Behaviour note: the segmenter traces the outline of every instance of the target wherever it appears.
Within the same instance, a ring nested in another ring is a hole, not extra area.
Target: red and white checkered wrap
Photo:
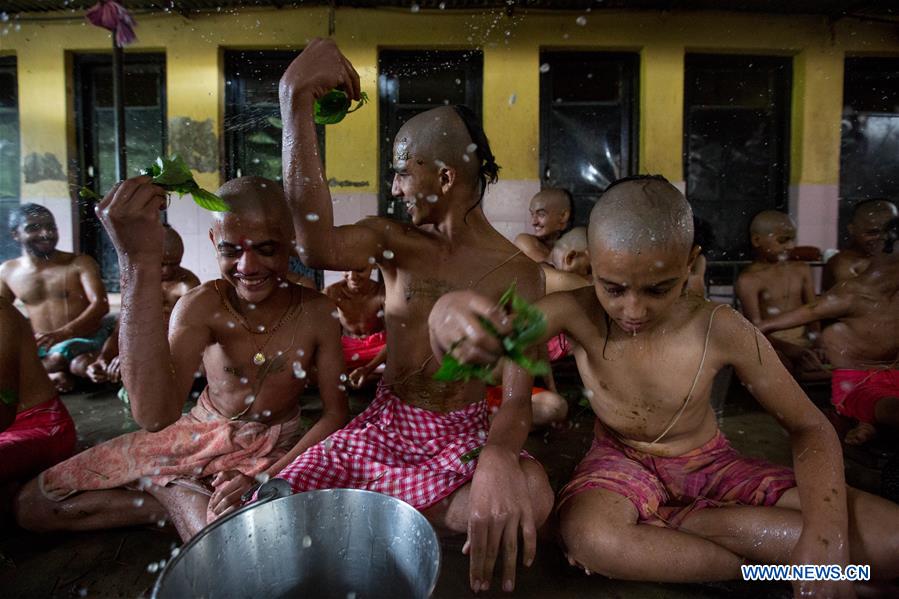
[[[472,479],[478,459],[463,462],[461,456],[485,445],[489,425],[486,404],[481,400],[462,409],[444,414],[409,405],[381,385],[371,405],[345,427],[303,453],[277,476],[289,482],[294,492],[328,488],[352,488],[376,491],[398,498],[421,510],[438,503]]]

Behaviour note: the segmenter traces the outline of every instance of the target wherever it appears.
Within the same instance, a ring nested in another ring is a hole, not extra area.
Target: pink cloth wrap
[[[832,373],[831,385],[832,389],[832,403],[839,414],[870,424],[874,424],[876,404],[882,399],[889,397],[899,397],[899,370],[891,369],[858,370],[844,369],[835,369]]]
[[[141,430],[123,435],[84,451],[42,473],[39,477],[40,489],[50,500],[60,501],[78,492],[130,486],[146,489],[150,483],[163,486],[181,479],[188,479],[188,486],[193,489],[208,489],[204,479],[223,471],[236,470],[247,476],[254,477],[268,468],[287,453],[298,442],[302,432],[299,412],[288,421],[271,425],[253,421],[231,420],[220,413],[208,398],[208,387],[201,395],[196,406],[174,423],[156,433]]]
[[[571,354],[571,343],[563,332],[560,334],[550,339],[547,343],[547,348],[550,361],[553,362],[557,361]]]
[[[372,360],[380,351],[386,343],[386,331],[380,331],[364,337],[355,337],[347,335],[343,335],[341,339],[345,365],[348,371],[363,366]]]
[[[70,456],[74,450],[76,439],[75,425],[66,407],[57,396],[16,414],[14,422],[4,431],[0,433],[0,484],[12,481],[23,481],[29,479],[43,470]]]
[[[797,486],[791,468],[771,464],[763,460],[740,456],[719,430],[713,438],[702,446],[679,456],[667,457],[655,456],[624,445],[597,421],[596,436],[589,451],[576,469],[571,479],[560,492],[558,508],[579,493],[593,489],[604,489],[628,498],[637,510],[639,523],[677,528],[691,512],[705,507],[731,505],[773,506],[786,490]]]
[[[377,491],[400,499],[420,510],[432,506],[447,497],[472,479],[478,460],[470,453],[480,449],[485,443],[489,426],[486,403],[480,400],[454,412],[444,413],[427,410],[406,403],[381,384],[371,405],[347,425],[301,455],[277,476],[290,482],[294,492],[328,488],[351,488]]]

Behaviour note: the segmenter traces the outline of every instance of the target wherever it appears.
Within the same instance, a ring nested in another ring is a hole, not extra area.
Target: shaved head
[[[183,242],[181,236],[169,225],[164,225],[163,257],[165,261],[180,262],[184,252]]]
[[[496,181],[499,168],[496,163],[485,134],[477,118],[471,110],[463,106],[443,106],[418,114],[405,123],[396,135],[394,147],[394,167],[399,171],[409,160],[439,170],[445,166],[454,169],[458,181],[467,187],[475,188],[479,186],[482,196],[487,184]]]
[[[555,243],[553,247],[563,252],[571,251],[582,252],[587,250],[587,227],[575,227],[560,237]]]
[[[568,191],[560,188],[546,188],[537,193],[531,200],[530,204],[531,210],[535,210],[538,204],[548,209],[563,211],[567,210],[570,214],[572,207],[571,197]]]
[[[860,202],[854,206],[852,214],[852,222],[858,224],[865,220],[872,219],[878,222],[885,222],[899,215],[896,205],[889,201],[884,199],[873,199]]]
[[[774,234],[785,229],[795,231],[796,227],[791,217],[787,214],[779,211],[771,210],[767,210],[759,213],[752,220],[750,226],[750,234],[763,236]]]
[[[243,218],[260,220],[275,224],[287,239],[292,239],[294,234],[291,215],[288,208],[283,190],[280,184],[274,181],[260,177],[247,176],[230,180],[220,187],[217,194],[230,208],[230,212],[219,212],[213,213],[214,223],[220,223],[227,219],[238,219]]]
[[[661,176],[638,176],[617,180],[603,193],[591,212],[588,233],[591,256],[598,247],[617,252],[640,254],[647,250],[669,248],[689,254],[692,247],[694,234],[692,210],[682,193]]]

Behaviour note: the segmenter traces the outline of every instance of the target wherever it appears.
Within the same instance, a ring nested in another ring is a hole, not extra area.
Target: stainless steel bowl
[[[152,593],[154,599],[274,597],[342,599],[392,599],[429,597],[435,588],[440,568],[440,546],[433,528],[418,511],[400,500],[375,492],[344,489],[323,490],[291,495],[285,482],[274,479],[260,489],[260,500],[209,526],[188,543],[166,566],[157,580]]]

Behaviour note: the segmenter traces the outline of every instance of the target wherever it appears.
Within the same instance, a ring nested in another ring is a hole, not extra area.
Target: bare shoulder
[[[330,336],[339,336],[341,327],[338,317],[337,304],[332,298],[319,291],[300,286],[301,297],[303,304],[303,317],[308,320],[319,335],[324,334]]]
[[[704,305],[698,307],[695,312],[692,321],[696,329],[703,337],[708,336],[712,346],[716,349],[725,357],[727,362],[732,362],[732,357],[746,351],[748,342],[756,338],[756,334],[761,335],[753,324],[740,313],[728,305],[705,300]]]
[[[525,233],[521,233],[514,239],[514,245],[527,255],[529,259],[539,262],[543,261],[546,253],[546,249],[540,241],[533,235]]]
[[[792,260],[787,263],[792,272],[794,272],[800,276],[810,276],[812,271],[810,266],[807,262],[799,260]]]
[[[333,300],[337,300],[341,291],[346,285],[345,281],[341,280],[331,284],[324,288],[322,293]]]
[[[216,313],[220,313],[224,307],[221,296],[215,286],[215,281],[209,281],[187,291],[178,301],[175,305],[173,315],[177,313],[178,321],[192,323],[203,321],[209,318],[213,318]]]
[[[59,253],[64,254],[62,262],[64,264],[70,264],[76,267],[80,270],[90,272],[99,272],[99,265],[91,256],[84,254],[72,254],[65,252],[61,252]]]
[[[0,263],[0,278],[4,279],[9,276],[11,276],[14,272],[20,268],[21,258],[13,258]]]

